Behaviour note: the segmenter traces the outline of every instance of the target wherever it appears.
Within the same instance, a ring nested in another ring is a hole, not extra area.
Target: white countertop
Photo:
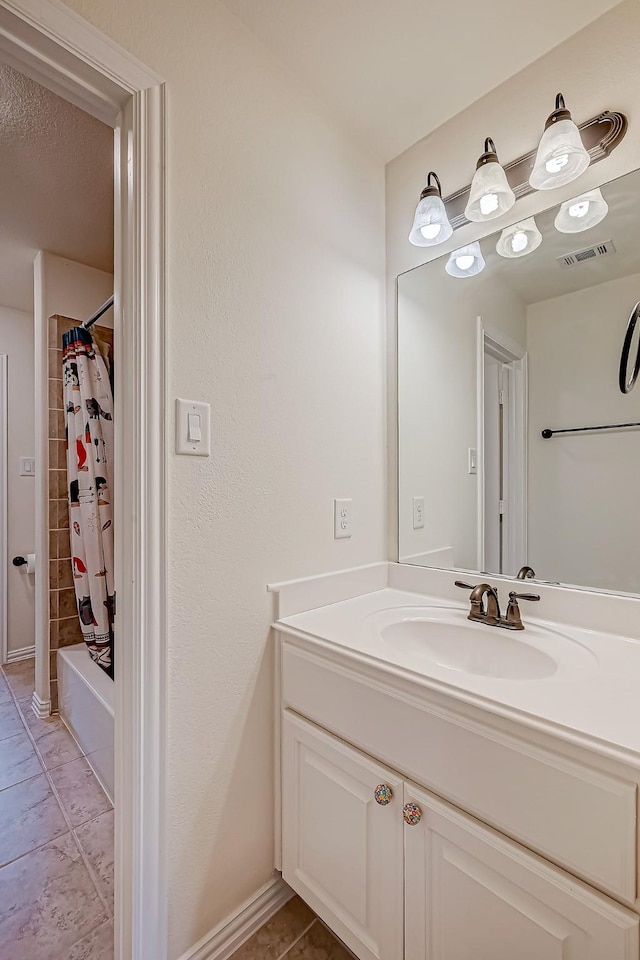
[[[312,640],[319,639],[347,653],[354,653],[383,668],[387,664],[425,686],[512,716],[524,722],[541,721],[557,736],[586,738],[605,752],[623,753],[627,761],[640,762],[640,644],[637,640],[547,621],[531,616],[529,603],[520,604],[525,631],[506,634],[513,639],[558,654],[558,670],[550,676],[540,679],[505,679],[468,673],[446,667],[385,642],[380,635],[379,622],[395,618],[387,612],[399,608],[412,608],[411,616],[419,615],[419,607],[439,607],[466,613],[470,609],[467,599],[457,604],[448,599],[386,587],[373,592],[280,619],[274,626],[281,631]],[[500,630],[495,627],[478,625],[480,631]],[[576,654],[563,658],[563,649]]]

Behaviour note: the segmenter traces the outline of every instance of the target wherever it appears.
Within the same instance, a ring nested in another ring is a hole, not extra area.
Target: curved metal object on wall
[[[628,377],[629,357],[636,325],[640,316],[640,301],[638,301],[633,308],[629,317],[622,350],[619,373],[619,383],[620,391],[624,394],[628,394],[633,388],[640,372],[640,340],[638,345],[632,375]]]

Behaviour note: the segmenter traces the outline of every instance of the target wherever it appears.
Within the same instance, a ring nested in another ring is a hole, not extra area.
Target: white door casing
[[[115,412],[115,473],[116,633],[127,640],[116,647],[116,784],[115,919],[117,960],[166,960],[165,770],[166,544],[165,471],[166,434],[164,336],[165,163],[164,90],[161,78],[58,0],[0,0],[0,58],[115,129],[115,351],[119,389]],[[48,470],[47,433],[42,411],[36,410],[37,504],[37,582],[43,583],[48,571],[48,507],[45,480]],[[42,587],[36,597],[36,709],[46,710],[49,697],[48,644],[48,607]],[[36,330],[35,382],[45,382],[47,368],[46,343]]]
[[[527,354],[521,346],[504,335],[488,334],[480,315],[477,319],[477,565],[479,571],[487,570],[485,504],[485,357],[489,355],[503,364],[503,374],[508,378],[509,404],[505,419],[504,436],[504,484],[503,567],[508,573],[514,565],[513,575],[527,560],[527,381],[528,375]]]

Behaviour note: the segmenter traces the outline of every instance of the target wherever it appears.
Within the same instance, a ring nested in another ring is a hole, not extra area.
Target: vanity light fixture
[[[451,276],[457,278],[463,278],[475,276],[481,272],[485,266],[485,261],[482,254],[479,242],[477,241],[464,246],[452,252],[445,267],[446,272]]]
[[[453,234],[453,229],[449,221],[444,204],[441,197],[441,187],[439,179],[435,172],[429,171],[427,178],[426,185],[422,192],[416,209],[412,228],[408,239],[413,245],[421,247],[435,246],[446,241]]]
[[[499,163],[495,144],[491,138],[486,138],[484,145],[484,151],[477,162],[476,171],[473,178],[470,189],[469,199],[465,209],[465,216],[469,221],[480,222],[493,219],[508,211],[516,203],[516,197],[508,182],[504,169]]]
[[[587,230],[601,222],[606,216],[609,209],[600,189],[596,188],[562,204],[554,222],[556,229],[562,233],[577,233]]]
[[[538,190],[552,189],[569,183],[581,176],[589,166],[591,158],[582,141],[580,133],[567,108],[562,93],[557,93],[554,109],[547,119],[544,132],[539,144],[532,172],[529,181],[531,187]]]
[[[496,253],[505,258],[518,258],[530,254],[542,244],[542,237],[533,216],[503,230],[496,246]]]

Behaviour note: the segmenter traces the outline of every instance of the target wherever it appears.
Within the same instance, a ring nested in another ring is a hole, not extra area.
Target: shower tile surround
[[[113,956],[113,809],[91,772],[78,746],[59,717],[35,718],[29,700],[34,684],[34,661],[18,661],[0,669],[0,939],[2,960],[110,960]]]
[[[49,318],[49,360],[48,364],[49,452],[48,484],[49,494],[49,566],[50,570],[49,599],[50,692],[53,712],[58,711],[57,654],[58,648],[82,642],[82,635],[78,618],[70,553],[68,500],[67,493],[65,417],[63,407],[62,354],[62,337],[65,332],[78,325],[79,321],[56,315]],[[97,324],[92,329],[96,335],[113,349],[113,330]]]

